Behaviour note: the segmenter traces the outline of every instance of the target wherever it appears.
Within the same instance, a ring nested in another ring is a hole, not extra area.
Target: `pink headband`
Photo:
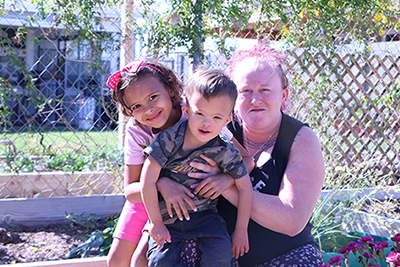
[[[133,73],[137,73],[140,67],[148,67],[156,70],[162,74],[163,75],[165,74],[159,69],[151,65],[145,64],[142,63],[145,61],[141,61],[138,65],[136,62],[129,64],[120,71],[115,72],[114,74],[110,76],[107,82],[107,86],[109,86],[113,91],[117,86],[118,82],[120,81],[122,72],[126,71],[127,72]]]

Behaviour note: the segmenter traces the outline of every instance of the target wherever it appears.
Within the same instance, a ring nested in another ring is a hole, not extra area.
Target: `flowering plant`
[[[349,262],[349,256],[352,252],[355,257],[356,257],[358,266],[369,267],[400,267],[400,233],[398,233],[390,239],[394,242],[390,250],[391,251],[385,258],[385,249],[390,247],[387,241],[380,242],[380,241],[372,242],[374,241],[372,237],[368,235],[358,239],[358,243],[352,241],[348,243],[347,247],[340,249],[338,253],[344,256],[336,256],[329,259],[328,264],[317,266],[320,267],[331,267],[342,266],[343,261],[346,267],[350,267]]]

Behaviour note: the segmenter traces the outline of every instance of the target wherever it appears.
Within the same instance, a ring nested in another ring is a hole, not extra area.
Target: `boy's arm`
[[[150,229],[149,233],[159,246],[158,249],[160,249],[166,241],[171,243],[171,238],[169,233],[163,222],[162,216],[160,210],[158,200],[158,196],[156,184],[161,170],[161,167],[150,155],[145,161],[142,169],[141,178],[142,187],[141,190],[142,199],[148,214],[151,223],[153,224]]]
[[[250,217],[251,209],[253,198],[253,192],[251,183],[250,178],[247,173],[246,175],[240,178],[235,180],[235,184],[238,190],[239,195],[238,204],[238,211],[236,225],[234,233],[232,235],[232,241],[233,245],[232,252],[233,256],[237,258],[244,255],[244,253],[247,253],[249,249],[247,230]]]

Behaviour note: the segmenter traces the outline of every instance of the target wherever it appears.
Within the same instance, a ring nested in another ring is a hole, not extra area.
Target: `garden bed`
[[[400,186],[392,186],[390,187],[370,188],[362,189],[332,190],[324,190],[321,194],[320,199],[328,198],[330,203],[335,203],[339,201],[347,203],[351,207],[346,207],[338,206],[334,212],[337,223],[341,224],[341,230],[348,232],[363,232],[384,237],[389,237],[400,230],[400,208],[392,206],[396,203],[399,203],[400,197]],[[362,206],[359,208],[353,209],[351,202],[362,201]]]
[[[104,218],[108,216],[112,216],[121,211],[125,200],[123,195],[109,195],[105,196],[59,197],[53,198],[19,199],[6,199],[0,200],[0,205],[2,208],[0,211],[0,264],[22,263],[17,266],[83,266],[87,267],[92,266],[106,266],[105,258],[99,259],[84,259],[66,260],[66,254],[71,250],[84,242],[84,236],[90,233],[95,229],[103,230],[107,228]],[[83,218],[83,227],[76,224],[72,224],[70,220],[65,217],[70,214]],[[94,227],[84,222],[92,213],[100,219]],[[95,257],[98,253],[93,252],[88,256]]]
[[[0,198],[42,197],[57,196],[89,195],[92,194],[110,194],[120,190],[112,185],[115,180],[115,175],[110,172],[79,172],[81,171],[69,172],[57,171],[55,172],[42,172],[20,173],[4,173],[0,174]]]
[[[345,209],[342,211],[352,214],[352,216],[348,217],[342,221],[341,225],[343,231],[354,232],[364,232],[375,235],[384,237],[388,237],[392,236],[400,231],[400,220],[396,219],[393,219],[393,216],[389,217],[381,216],[371,213],[361,211],[357,211],[350,209]]]
[[[372,200],[368,201],[361,207],[361,211],[378,215],[390,218],[397,220],[400,220],[400,199],[389,199],[385,200]]]
[[[103,217],[110,216],[121,211],[125,201],[124,195],[111,195],[95,196],[82,196],[64,197],[42,198],[12,199],[4,199],[0,200],[0,227],[12,227],[10,228],[21,227],[30,228],[55,224],[64,224],[70,221],[64,217],[72,213],[76,215],[84,213],[88,214],[92,213],[99,217]]]
[[[81,260],[76,260],[65,262],[67,253],[72,249],[83,243],[85,235],[91,233],[94,228],[89,229],[82,226],[74,225],[71,223],[64,225],[54,225],[32,229],[29,230],[24,228],[8,229],[0,228],[0,236],[0,240],[7,241],[6,244],[0,245],[0,264],[31,263],[35,262],[37,264],[29,266],[44,266],[37,263],[51,261],[54,266],[63,263],[76,264]],[[104,220],[99,220],[96,224],[96,229],[104,229],[107,227]],[[94,250],[87,256],[91,258],[95,257],[100,253]],[[7,240],[7,235],[10,237]],[[5,232],[1,230],[7,230]],[[88,266],[86,264],[82,266]]]
[[[81,259],[63,260],[40,262],[39,266],[38,263],[21,263],[13,265],[13,266],[20,267],[69,267],[107,267],[106,258],[104,257],[100,257],[96,258],[87,258]]]

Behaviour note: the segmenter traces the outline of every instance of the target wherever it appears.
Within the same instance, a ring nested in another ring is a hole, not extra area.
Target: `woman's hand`
[[[221,195],[225,190],[231,187],[234,183],[234,181],[232,177],[228,174],[221,173],[216,175],[210,176],[202,180],[200,183],[196,184],[192,184],[191,187],[195,189],[195,194],[197,194],[207,198],[215,199]]]
[[[195,189],[195,193],[204,197],[215,199],[224,191],[228,188],[234,184],[234,180],[230,175],[221,173],[220,169],[215,161],[203,155],[199,156],[209,164],[205,164],[197,162],[191,162],[189,165],[206,173],[192,172],[188,173],[189,178],[190,177],[203,179],[200,183],[191,185],[191,188]]]
[[[182,222],[183,216],[187,219],[190,219],[189,214],[187,210],[185,202],[192,208],[195,212],[197,209],[192,200],[194,196],[188,188],[183,185],[173,181],[166,177],[160,177],[157,182],[157,189],[162,195],[166,203],[167,210],[169,215],[173,217],[172,207],[173,207],[178,217]]]
[[[190,166],[202,171],[204,172],[190,172],[189,171],[188,176],[194,178],[206,178],[213,175],[220,173],[221,173],[221,170],[215,161],[203,155],[200,155],[201,158],[207,162],[207,164],[202,163],[194,161],[190,163]]]

